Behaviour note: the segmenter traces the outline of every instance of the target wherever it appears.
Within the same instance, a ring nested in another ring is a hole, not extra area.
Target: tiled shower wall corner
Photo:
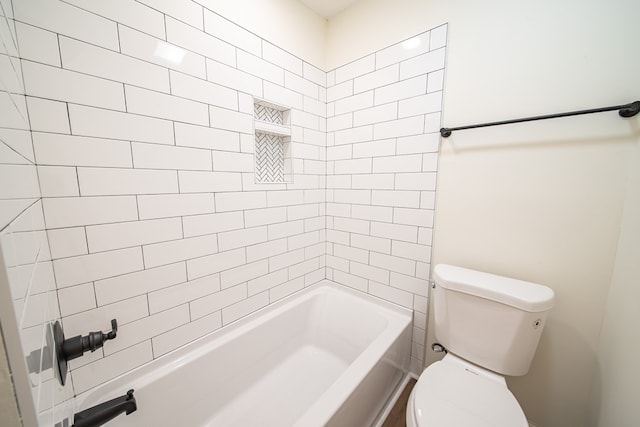
[[[447,29],[444,25],[355,61],[328,73],[327,80],[327,274],[330,279],[388,300],[414,310],[414,328],[410,369],[415,373],[421,373],[423,360],[433,223]]]
[[[72,387],[61,387],[54,376],[51,346],[51,322],[59,319],[58,303],[52,264],[46,232],[30,128],[17,40],[16,26],[10,1],[0,1],[0,18],[0,116],[0,242],[7,279],[17,326],[19,330],[32,397],[41,425],[54,425],[54,420],[63,418],[72,411]],[[8,327],[10,322],[5,316],[11,315],[11,305],[3,307],[3,321]],[[26,367],[12,365],[15,382],[16,370]]]
[[[410,308],[416,313],[411,366],[415,373],[421,369],[428,282],[446,26],[422,34],[409,43],[398,44],[327,73],[320,70],[217,15],[203,4],[192,1],[125,0],[117,2],[86,2],[79,0],[22,0],[14,3],[15,32],[21,60],[12,59],[24,78],[12,115],[0,118],[0,125],[15,137],[32,178],[2,186],[2,197],[25,204],[35,221],[30,230],[44,248],[38,252],[50,284],[58,287],[50,317],[60,314],[67,336],[108,329],[110,318],[119,319],[118,339],[107,343],[104,348],[71,362],[70,382],[77,395],[326,277]],[[257,184],[254,175],[254,97],[291,108],[292,183]],[[31,182],[29,197],[11,195]],[[30,124],[20,120],[19,111],[28,109]],[[34,182],[36,164],[42,200]],[[3,111],[14,105],[5,95]]]

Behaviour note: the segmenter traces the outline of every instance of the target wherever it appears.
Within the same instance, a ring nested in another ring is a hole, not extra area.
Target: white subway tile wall
[[[49,404],[38,405],[44,420],[58,422],[72,414],[71,393],[82,393],[322,279],[326,278],[413,309],[415,317],[411,370],[418,373],[422,367],[442,88],[446,26],[440,27],[326,73],[210,11],[208,2],[156,0],[103,2],[24,0],[15,3],[14,46],[9,54],[19,73],[0,66],[4,84],[20,90],[0,92],[0,108],[9,112],[0,119],[0,169],[22,185],[1,186],[3,247],[11,245],[9,264],[25,270],[44,262],[42,285],[33,287],[34,299],[21,292],[14,300],[18,310],[49,306],[36,315],[62,319],[67,336],[107,329],[111,318],[119,319],[119,338],[98,351],[71,364],[69,385],[53,397],[34,394]],[[291,108],[291,183],[257,184],[253,175],[253,97]],[[25,314],[24,322],[42,333],[44,320]],[[28,214],[34,225],[25,228],[21,217]],[[39,382],[55,383],[50,373]],[[33,180],[38,173],[42,194]],[[15,214],[4,215],[5,206]]]
[[[414,328],[411,358],[411,370],[418,374],[423,368],[424,345],[436,182],[447,26],[443,25],[329,72],[327,76],[327,193],[326,200],[327,278],[414,310]]]

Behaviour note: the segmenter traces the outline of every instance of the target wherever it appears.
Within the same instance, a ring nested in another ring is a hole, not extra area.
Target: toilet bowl
[[[422,373],[409,398],[406,417],[407,427],[529,427],[525,415],[517,401],[508,388],[504,377],[465,361],[449,353],[444,359],[431,365]]]
[[[406,417],[408,427],[527,427],[528,423],[524,412],[507,386],[504,375],[517,376],[525,375],[528,371],[554,299],[554,292],[546,286],[449,265],[436,265],[433,273],[434,329],[436,340],[448,351],[444,358],[426,368],[419,378],[409,398]]]

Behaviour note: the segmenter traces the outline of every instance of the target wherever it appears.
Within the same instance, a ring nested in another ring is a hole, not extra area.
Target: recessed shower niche
[[[290,109],[282,106],[265,101],[256,99],[254,103],[255,154],[255,183],[289,183],[293,181],[291,154],[291,142]]]

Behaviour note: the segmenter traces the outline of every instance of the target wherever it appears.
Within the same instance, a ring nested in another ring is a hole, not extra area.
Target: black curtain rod
[[[453,131],[501,125],[547,119],[587,114],[618,110],[621,117],[629,118],[634,116],[640,112],[640,101],[636,101],[628,104],[592,109],[568,112],[531,117],[486,123],[440,129],[441,136],[445,138],[449,137]]]

